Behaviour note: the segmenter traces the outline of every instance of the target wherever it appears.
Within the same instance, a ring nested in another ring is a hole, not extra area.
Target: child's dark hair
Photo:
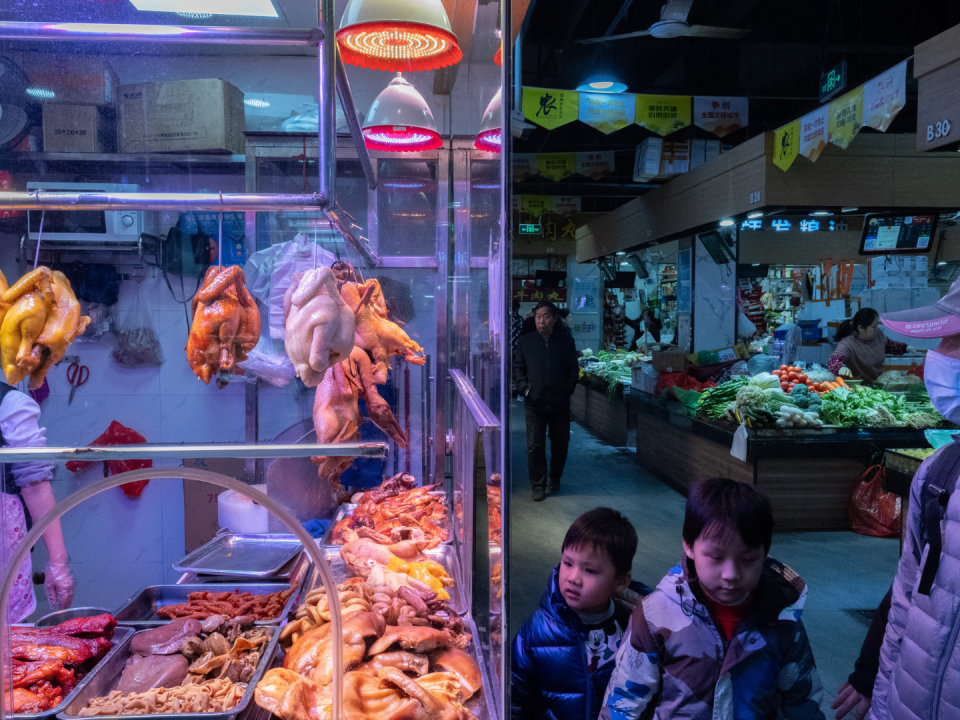
[[[582,514],[572,523],[565,536],[562,547],[564,551],[569,548],[576,550],[587,547],[605,551],[610,557],[619,576],[631,571],[633,559],[636,552],[638,541],[635,529],[631,523],[624,515],[610,508],[599,507]]]
[[[712,478],[692,485],[687,499],[682,536],[685,543],[691,547],[697,539],[704,535],[716,538],[731,529],[735,529],[748,547],[762,547],[768,553],[772,542],[773,518],[771,505],[766,496],[753,485],[724,478]]]
[[[839,341],[848,336],[853,335],[862,327],[867,328],[879,317],[879,313],[873,308],[861,308],[853,317],[840,323],[835,335],[835,341]]]

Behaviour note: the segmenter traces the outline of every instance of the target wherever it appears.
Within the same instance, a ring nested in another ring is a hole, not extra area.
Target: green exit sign
[[[519,230],[520,234],[537,235],[542,235],[542,230],[541,225],[536,223],[528,223],[526,224],[519,224]]]
[[[846,60],[843,61],[826,73],[821,76],[819,92],[821,103],[833,97],[846,87],[847,79],[847,67]]]

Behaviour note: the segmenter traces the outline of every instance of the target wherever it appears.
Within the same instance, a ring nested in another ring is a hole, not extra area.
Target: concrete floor
[[[573,423],[570,450],[560,493],[540,503],[532,503],[527,471],[525,428],[522,404],[512,403],[510,416],[512,466],[510,628],[512,638],[522,623],[537,608],[551,570],[559,562],[562,539],[571,522],[581,513],[596,506],[610,506],[626,514],[637,528],[639,543],[632,570],[634,578],[654,587],[680,557],[684,498],[635,464],[633,451],[605,445]],[[865,537],[848,532],[776,533],[770,555],[794,568],[808,582],[808,599],[803,619],[826,691],[823,708],[828,718],[834,717],[828,706],[851,671],[871,619],[862,611],[876,608],[891,583],[896,570],[899,548],[897,541]]]

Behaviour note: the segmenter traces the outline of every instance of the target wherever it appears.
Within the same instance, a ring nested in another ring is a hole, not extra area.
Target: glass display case
[[[431,712],[453,703],[479,719],[505,716],[504,590],[503,405],[509,251],[504,239],[504,170],[500,154],[475,147],[487,103],[500,91],[503,71],[492,62],[508,3],[475,6],[472,24],[433,8],[431,18],[401,16],[397,30],[364,31],[363,3],[263,0],[260,16],[204,14],[200,1],[175,13],[144,0],[67,7],[41,2],[0,8],[0,353],[5,381],[0,399],[0,467],[3,471],[1,645],[4,718],[126,714],[147,703],[149,714],[258,718],[343,717],[345,706],[377,718],[376,703],[419,703]],[[411,50],[401,80],[356,53]],[[444,48],[445,66],[427,64],[433,46]],[[426,113],[388,105],[399,97]],[[406,20],[435,29],[411,35]]]

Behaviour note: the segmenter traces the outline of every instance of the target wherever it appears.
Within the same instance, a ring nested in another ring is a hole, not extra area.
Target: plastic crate
[[[797,325],[801,329],[802,337],[802,342],[818,342],[821,338],[821,331],[819,327],[820,319],[815,320],[804,320],[798,321]]]

